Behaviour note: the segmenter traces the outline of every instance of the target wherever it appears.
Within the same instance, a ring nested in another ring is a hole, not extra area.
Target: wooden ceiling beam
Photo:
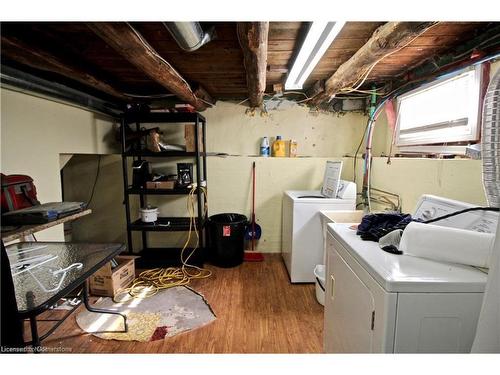
[[[195,88],[194,86],[194,93],[198,98],[202,99],[205,103],[209,103],[211,105],[215,105],[216,103],[216,99],[215,99],[208,93],[204,87],[198,84]]]
[[[93,74],[85,71],[79,67],[65,60],[51,54],[34,45],[28,44],[15,37],[2,35],[1,38],[2,50],[2,54],[11,60],[30,67],[41,70],[59,74],[114,97],[128,102],[130,99],[121,92],[102,80],[98,78]]]
[[[195,94],[184,78],[174,69],[170,63],[163,58],[128,24],[124,22],[98,22],[94,23],[87,23],[87,26],[107,43],[111,47],[136,67],[147,75],[153,80],[167,89],[173,94],[183,101],[192,105],[196,110],[201,111],[207,108],[207,105],[199,98]]]
[[[269,22],[238,22],[237,29],[238,36],[244,57],[244,64],[246,73],[250,107],[259,107],[262,105],[263,97],[266,87],[267,52],[268,48],[268,44]]]
[[[377,28],[370,38],[351,58],[341,65],[325,83],[324,91],[315,96],[310,102],[316,105],[324,101],[328,100],[343,89],[349,87],[358,83],[359,78],[363,76],[375,63],[385,56],[395,52],[407,45],[430,28],[436,24],[436,22],[389,22]]]

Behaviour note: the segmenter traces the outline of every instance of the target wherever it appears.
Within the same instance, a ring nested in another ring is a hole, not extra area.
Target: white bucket
[[[314,270],[314,274],[316,279],[315,283],[316,295],[317,300],[320,304],[324,306],[325,300],[325,265],[316,265],[315,269]]]

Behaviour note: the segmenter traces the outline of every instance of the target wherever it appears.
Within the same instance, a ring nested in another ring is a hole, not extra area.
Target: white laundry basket
[[[316,296],[317,300],[320,304],[324,306],[325,300],[325,265],[316,265],[316,266],[314,270],[314,274],[316,279],[315,284]]]

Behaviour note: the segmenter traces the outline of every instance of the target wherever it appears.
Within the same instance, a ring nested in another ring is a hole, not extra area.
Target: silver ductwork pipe
[[[179,46],[184,50],[190,52],[196,50],[213,39],[214,35],[213,28],[205,33],[202,28],[199,22],[163,22],[164,25],[169,31]]]
[[[496,207],[500,207],[500,68],[494,76],[489,85],[484,99],[482,121],[482,146],[483,182],[487,200],[489,206]]]

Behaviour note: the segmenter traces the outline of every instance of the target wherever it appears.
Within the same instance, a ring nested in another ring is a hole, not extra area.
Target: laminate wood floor
[[[145,343],[104,340],[83,332],[75,322],[76,312],[71,316],[48,338],[41,344],[44,346],[70,348],[73,353],[89,352],[94,353],[322,353],[323,307],[316,302],[314,288],[314,284],[290,284],[287,272],[279,254],[266,254],[265,262],[246,262],[238,267],[226,269],[209,266],[213,273],[211,279],[197,280],[190,285],[203,294],[212,307],[217,317],[215,321],[201,328],[162,340]],[[61,311],[51,311],[40,317],[44,318],[52,317],[56,314],[65,314]],[[43,333],[43,322],[40,326],[40,333]]]

